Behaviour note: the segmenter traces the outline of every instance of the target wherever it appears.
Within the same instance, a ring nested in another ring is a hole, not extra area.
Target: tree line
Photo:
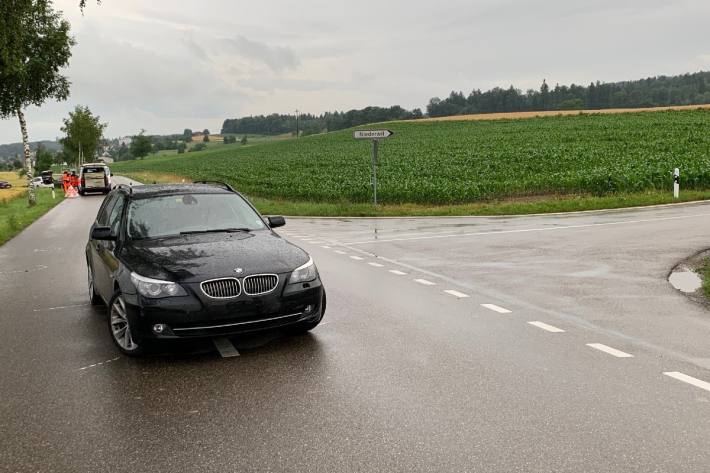
[[[427,114],[432,117],[485,113],[531,111],[630,108],[701,104],[710,103],[710,71],[673,76],[661,76],[632,81],[608,83],[594,82],[586,86],[573,84],[569,86],[558,84],[551,88],[545,80],[539,89],[523,91],[512,86],[506,89],[498,87],[483,92],[477,88],[466,96],[463,92],[452,91],[446,99],[432,98],[427,106]]]
[[[364,124],[397,120],[421,118],[423,115],[421,109],[407,110],[399,106],[393,106],[388,108],[371,106],[363,109],[344,112],[327,112],[319,115],[307,114],[295,115],[277,114],[253,116],[234,119],[226,119],[223,124],[221,134],[247,134],[268,135],[295,134],[298,125],[299,135],[307,135],[344,129]]]

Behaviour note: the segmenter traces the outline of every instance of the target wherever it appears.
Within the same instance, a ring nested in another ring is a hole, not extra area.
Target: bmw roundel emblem
[[[242,274],[243,272],[243,268],[235,268],[234,270],[236,274]]]

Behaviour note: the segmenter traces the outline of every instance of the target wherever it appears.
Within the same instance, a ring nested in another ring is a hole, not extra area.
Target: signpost
[[[371,182],[373,189],[373,201],[374,205],[377,205],[377,172],[378,152],[379,140],[388,138],[394,134],[394,132],[387,130],[358,130],[353,133],[353,138],[357,140],[372,140],[372,175]]]

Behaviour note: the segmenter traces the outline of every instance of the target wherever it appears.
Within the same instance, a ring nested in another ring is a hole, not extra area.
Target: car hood
[[[178,282],[200,282],[205,280],[223,277],[239,277],[255,274],[272,273],[277,274],[289,272],[306,263],[310,256],[304,251],[269,230],[246,233],[223,233],[190,235],[153,240],[132,241],[121,250],[121,258],[131,270],[145,277]],[[238,267],[242,269],[241,273],[237,272]]]

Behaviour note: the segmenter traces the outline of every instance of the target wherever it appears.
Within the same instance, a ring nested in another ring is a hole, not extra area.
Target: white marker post
[[[353,133],[353,138],[357,140],[372,140],[372,172],[371,183],[373,190],[373,202],[376,207],[377,204],[377,173],[378,151],[379,140],[388,138],[394,134],[394,132],[387,130],[358,130]]]
[[[680,186],[680,173],[679,168],[675,168],[674,173],[674,198],[679,198]]]

